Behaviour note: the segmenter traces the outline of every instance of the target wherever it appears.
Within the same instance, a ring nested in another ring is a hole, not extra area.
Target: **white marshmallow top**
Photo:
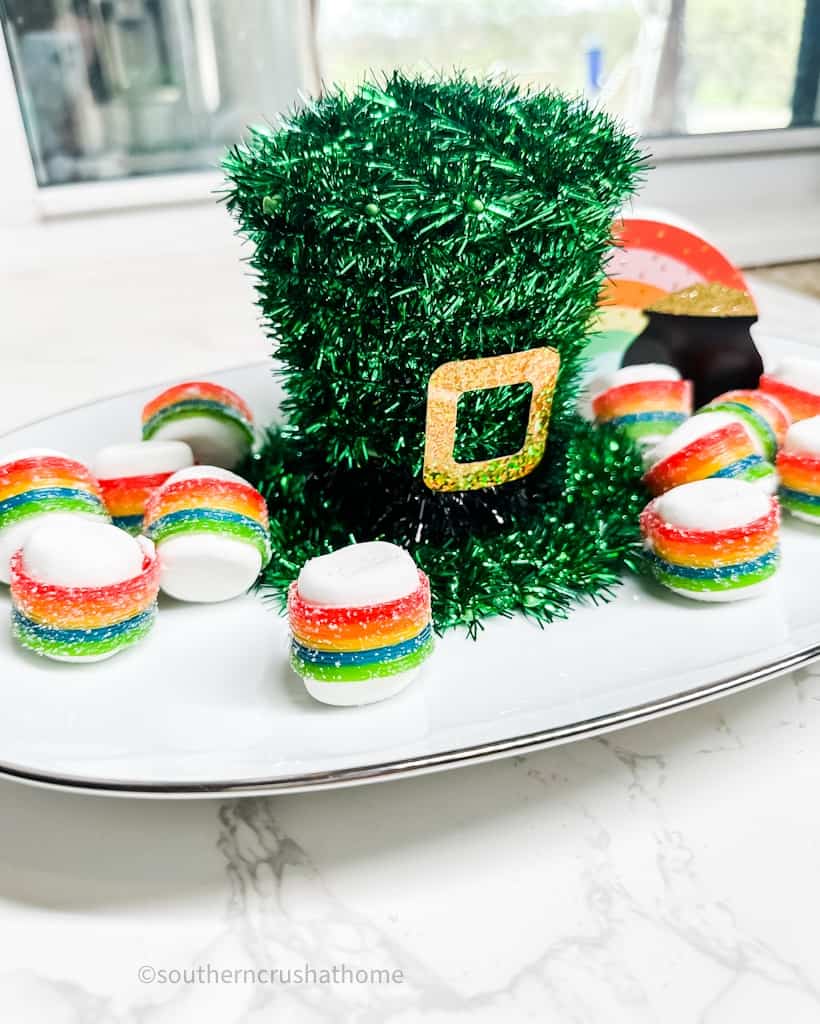
[[[681,379],[680,373],[670,365],[654,363],[647,363],[622,367],[609,373],[600,374],[593,379],[588,389],[590,395],[595,397],[612,388],[623,385],[647,381],[676,381]]]
[[[212,479],[249,485],[247,480],[229,470],[219,467],[207,465],[194,465],[179,470],[165,481],[164,487],[174,483],[190,479]]]
[[[720,478],[712,478],[681,485],[670,490],[656,500],[655,507],[660,516],[670,525],[684,529],[715,531],[730,529],[747,525],[766,515],[771,507],[771,498],[759,487],[745,481]]]
[[[646,457],[647,465],[653,466],[684,448],[695,441],[715,431],[723,428],[738,421],[733,415],[723,412],[705,412],[688,419],[650,449]]]
[[[783,447],[785,452],[813,457],[820,457],[820,416],[816,416],[794,423],[788,428]]]
[[[35,529],[24,543],[22,550],[23,569],[32,578],[44,583],[69,587],[90,587],[107,586],[131,579],[141,572],[145,550],[136,538],[112,525],[90,522],[71,517],[66,517],[61,520],[53,520]]]
[[[181,441],[149,441],[119,444],[108,446],[98,452],[92,464],[92,472],[99,480],[109,480],[164,473],[172,473],[183,468],[192,466],[194,461],[193,454],[189,446]]]
[[[412,594],[419,586],[418,570],[410,554],[399,546],[384,541],[372,541],[347,546],[329,554],[310,559],[301,570],[297,586],[300,596],[310,603],[331,607],[358,607],[395,600]]]
[[[820,363],[813,360],[792,357],[783,359],[773,369],[769,371],[768,375],[786,385],[820,396]]]
[[[71,457],[60,451],[48,448],[42,448],[33,447],[22,449],[0,456],[0,467],[25,459],[41,457],[46,457],[71,458]]]

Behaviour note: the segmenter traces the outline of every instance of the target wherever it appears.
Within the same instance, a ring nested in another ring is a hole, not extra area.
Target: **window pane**
[[[428,72],[459,66],[481,74],[503,72],[524,84],[551,85],[570,92],[583,91],[597,98],[647,135],[781,128],[792,124],[798,66],[802,74],[802,95],[810,97],[809,110],[799,123],[817,122],[817,90],[820,67],[820,0],[647,0],[516,0],[505,4],[494,0],[327,0],[320,7],[319,42],[325,80],[352,84],[370,70],[388,70],[397,66]]]
[[[238,140],[247,124],[271,118],[294,102],[298,88],[305,85],[308,46],[306,5],[288,0],[155,0],[0,0],[4,31],[39,183],[43,185],[215,167],[227,146]]]

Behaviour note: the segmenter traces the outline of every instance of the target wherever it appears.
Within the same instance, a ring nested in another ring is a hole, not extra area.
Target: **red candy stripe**
[[[745,426],[737,422],[733,422],[697,439],[653,466],[644,476],[645,485],[657,496],[676,484],[702,479],[696,474],[719,458],[729,446],[739,446],[744,452],[735,457],[739,458],[746,454],[751,454],[754,450]],[[677,479],[681,473],[685,473],[685,478]]]
[[[796,469],[811,473],[820,474],[820,457],[813,456],[797,453],[782,451],[777,455],[777,468],[785,470]]]
[[[124,496],[128,496],[136,490],[152,491],[159,487],[171,476],[171,472],[165,472],[148,475],[103,479],[98,480],[106,501],[110,498],[115,499]]]
[[[14,478],[24,475],[30,475],[33,482],[41,477],[49,477],[55,475],[71,476],[98,494],[98,483],[83,464],[73,459],[54,456],[31,456],[8,463],[0,466],[0,487],[4,487],[14,482]]]
[[[24,571],[22,561],[23,553],[20,549],[11,558],[11,593],[14,604],[27,616],[36,620],[69,627],[75,622],[98,618],[113,623],[132,616],[150,605],[156,597],[159,587],[160,565],[155,553],[144,550],[142,568],[136,576],[116,584],[94,587],[68,587],[35,580]]]
[[[765,374],[760,378],[759,389],[784,403],[794,422],[820,414],[820,397],[811,393],[784,383]]]
[[[295,632],[302,633],[301,625],[312,632],[319,626],[330,629],[351,626],[371,626],[375,623],[386,623],[412,617],[430,607],[430,586],[426,573],[418,569],[419,587],[410,594],[392,601],[357,607],[330,607],[307,602],[299,594],[296,580],[291,584],[288,593],[288,614]]]
[[[596,396],[592,403],[593,412],[598,419],[618,415],[621,409],[635,401],[650,399],[658,402],[660,407],[664,408],[670,403],[678,404],[691,410],[693,387],[691,382],[680,380],[676,381],[646,381],[629,383],[610,388]]]
[[[696,544],[712,544],[722,541],[740,540],[759,535],[764,535],[777,529],[780,519],[779,502],[773,496],[770,500],[770,508],[766,515],[743,526],[719,530],[697,530],[678,527],[667,523],[657,510],[657,498],[650,502],[640,516],[640,525],[644,536],[658,536],[672,541],[685,542]]]

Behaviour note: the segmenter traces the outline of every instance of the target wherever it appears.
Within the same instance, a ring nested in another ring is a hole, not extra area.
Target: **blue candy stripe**
[[[627,426],[642,423],[658,422],[679,424],[685,421],[688,417],[684,413],[668,411],[652,411],[630,414],[626,414],[608,421],[610,425],[617,426]]]
[[[723,478],[734,478],[742,475],[750,469],[763,465],[766,461],[759,455],[756,454],[748,456],[733,463],[727,466],[713,474],[714,477]]]
[[[145,532],[150,539],[158,541],[163,540],[163,534],[178,535],[184,531],[174,529],[174,527],[189,525],[194,533],[198,525],[206,525],[210,523],[224,523],[251,534],[247,541],[264,550],[259,551],[263,558],[270,558],[270,539],[268,531],[256,519],[228,510],[199,507],[192,509],[182,509],[162,516],[150,524]]]
[[[393,661],[413,653],[429,641],[432,634],[432,628],[429,624],[416,636],[396,644],[360,651],[339,652],[319,650],[304,646],[294,639],[292,643],[293,652],[302,661],[311,664],[339,667],[347,665],[365,665]]]
[[[112,516],[113,525],[129,532],[136,530],[141,527],[143,520],[143,514],[134,514],[136,515],[118,516]]]
[[[102,501],[93,493],[84,489],[53,487],[37,488],[22,492],[0,502],[0,517],[21,505],[33,502],[68,498],[86,503],[89,507],[99,511],[105,513]]]
[[[766,554],[743,563],[716,567],[698,567],[682,566],[667,561],[652,552],[647,553],[647,557],[656,568],[664,573],[686,579],[721,580],[727,580],[736,579],[748,574],[758,572],[771,566],[777,562],[780,552],[777,546]]]
[[[782,486],[779,492],[780,497],[785,501],[795,501],[804,504],[814,505],[818,506],[818,510],[820,513],[820,495],[814,495],[798,491]]]
[[[149,623],[156,616],[157,605],[153,604],[147,609],[130,618],[114,624],[88,629],[77,628],[65,629],[37,622],[27,617],[18,608],[13,609],[13,624],[31,635],[50,643],[71,645],[109,640],[122,636]]]

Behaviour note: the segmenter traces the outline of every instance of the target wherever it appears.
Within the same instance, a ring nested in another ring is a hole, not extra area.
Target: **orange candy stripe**
[[[181,510],[199,508],[209,508],[233,511],[257,520],[266,528],[269,522],[267,506],[261,494],[248,484],[202,477],[179,481],[152,493],[145,509],[145,523],[146,527],[163,516]]]

